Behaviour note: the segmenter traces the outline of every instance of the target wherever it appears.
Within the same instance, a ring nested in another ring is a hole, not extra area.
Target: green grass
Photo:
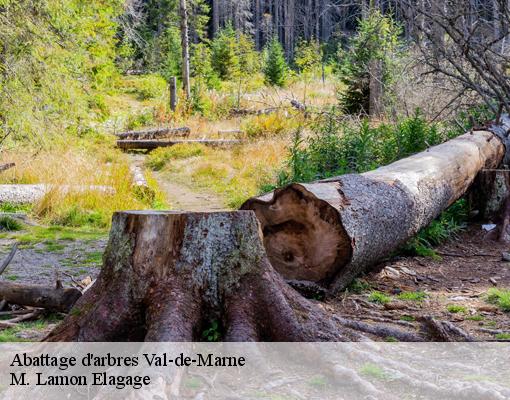
[[[32,205],[30,204],[18,204],[7,202],[2,202],[4,203],[0,203],[0,212],[11,213],[28,213],[32,210]]]
[[[372,291],[368,299],[368,301],[379,304],[386,304],[390,302],[392,300],[391,297],[381,292],[377,291]]]
[[[146,165],[153,170],[161,170],[170,160],[181,159],[185,159],[198,156],[203,155],[206,149],[204,145],[198,144],[179,144],[165,148],[159,148],[151,152],[147,158]]]
[[[91,265],[98,265],[102,264],[103,251],[94,251],[86,253],[86,257],[83,261],[84,264]]]
[[[424,301],[427,296],[428,295],[424,292],[418,291],[412,292],[408,292],[404,291],[397,296],[398,299],[406,301],[413,301],[420,302]]]
[[[510,340],[510,333],[500,333],[495,335],[495,338],[499,340]]]
[[[446,306],[446,308],[448,312],[453,313],[467,313],[467,309],[466,307],[454,304],[451,304]]]
[[[16,219],[9,216],[0,216],[0,231],[19,231],[23,229],[24,225]]]
[[[14,275],[7,275],[6,278],[7,279],[11,281],[15,281],[19,279],[19,277],[20,276],[16,275],[12,274]]]
[[[361,368],[359,372],[363,375],[370,377],[376,378],[378,380],[386,381],[391,380],[391,378],[387,372],[381,367],[375,364],[371,363],[365,363]]]
[[[81,240],[85,241],[92,240],[97,240],[103,238],[107,235],[107,230],[92,228],[75,228],[59,226],[52,226],[46,227],[36,226],[34,227],[30,227],[28,233],[17,234],[13,234],[12,237],[18,240],[21,244],[34,244],[49,241],[56,241],[61,240],[70,241]]]
[[[5,342],[28,342],[33,340],[25,339],[21,338],[17,336],[21,331],[30,329],[35,330],[41,330],[46,329],[49,323],[55,322],[61,319],[61,318],[55,315],[51,315],[43,320],[39,320],[31,322],[25,322],[19,323],[14,327],[5,329],[0,331],[0,343]]]
[[[412,322],[416,320],[415,317],[408,315],[402,315],[400,318],[400,320],[410,322]]]
[[[484,320],[484,316],[477,314],[476,315],[468,316],[465,319],[467,320],[476,321],[478,322]]]
[[[488,292],[488,296],[487,300],[491,303],[497,305],[502,311],[506,312],[510,312],[510,290],[505,289],[490,288]]]
[[[327,386],[328,382],[326,378],[324,376],[320,375],[316,375],[314,376],[307,381],[308,385],[315,388],[323,389]]]
[[[53,240],[47,240],[43,242],[45,247],[44,246],[44,251],[47,252],[52,252],[59,253],[63,251],[66,247],[66,246],[57,242]]]

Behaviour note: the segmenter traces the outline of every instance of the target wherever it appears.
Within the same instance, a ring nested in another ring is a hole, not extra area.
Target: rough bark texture
[[[8,282],[0,282],[0,299],[5,299],[8,303],[41,308],[53,311],[64,312],[68,312],[81,296],[81,292],[77,289],[73,288],[52,288],[40,285],[24,285]]]
[[[115,135],[121,139],[157,139],[166,138],[174,136],[184,137],[188,137],[191,131],[189,127],[184,127],[172,128],[167,127],[163,128],[159,128],[140,131],[132,131],[122,132]]]
[[[254,212],[235,212],[203,213],[147,212],[121,212],[114,215],[110,238],[104,257],[104,266],[94,286],[84,294],[68,317],[46,340],[53,341],[112,341],[116,340],[183,341],[200,340],[202,331],[214,320],[219,321],[222,327],[222,338],[227,341],[271,340],[275,341],[346,340],[358,338],[359,334],[332,321],[321,309],[298,294],[272,268],[265,254],[259,226]]]
[[[263,229],[265,247],[272,266],[287,279],[308,280],[324,284],[332,294],[346,287],[354,277],[382,258],[388,255],[427,225],[445,209],[465,193],[481,169],[497,167],[503,159],[505,147],[500,139],[489,131],[478,131],[470,134],[466,134],[423,152],[370,172],[341,176],[308,184],[292,184],[261,197],[248,200],[241,208],[255,211]]]
[[[236,145],[243,142],[240,140],[234,140],[220,139],[218,140],[199,139],[195,140],[117,140],[117,146],[122,149],[126,150],[133,149],[142,149],[151,150],[160,147],[167,147],[172,146],[178,144],[201,144],[209,146],[218,146],[216,147]]]
[[[500,217],[500,212],[510,191],[510,170],[496,169],[482,170],[477,176],[473,185],[473,189],[470,194],[470,198],[473,208],[479,211],[479,218],[484,221],[493,221]]]

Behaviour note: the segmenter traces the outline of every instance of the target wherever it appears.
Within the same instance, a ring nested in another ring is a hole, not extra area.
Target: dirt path
[[[218,211],[227,209],[224,204],[221,198],[211,193],[194,190],[183,184],[172,180],[162,172],[153,172],[153,176],[157,181],[160,188],[164,193],[167,201],[173,210],[196,211]],[[132,164],[143,168],[144,161],[146,156],[142,154],[130,154],[130,159]]]

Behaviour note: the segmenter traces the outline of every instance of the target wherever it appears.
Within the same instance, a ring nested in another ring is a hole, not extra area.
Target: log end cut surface
[[[264,237],[264,243],[268,257],[273,267],[287,279],[304,280],[319,282],[331,279],[336,272],[350,261],[352,254],[352,247],[351,242],[341,222],[339,213],[325,201],[320,199],[306,189],[303,185],[293,184],[285,188],[275,191],[272,198],[251,199],[244,204],[242,209],[251,209],[255,212],[261,224]]]

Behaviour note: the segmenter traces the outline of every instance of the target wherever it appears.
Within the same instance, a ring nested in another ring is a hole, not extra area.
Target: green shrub
[[[420,302],[424,300],[427,296],[427,294],[423,292],[419,291],[414,291],[416,292],[403,292],[398,295],[397,298],[401,300],[408,301],[415,301]]]
[[[186,144],[179,144],[166,148],[160,148],[156,149],[149,154],[146,161],[146,165],[150,168],[154,170],[158,170],[162,169],[169,160],[174,159],[184,159],[199,156],[203,154],[205,150],[205,146],[198,144]]]
[[[468,202],[464,199],[460,199],[447,209],[441,213],[439,217],[422,230],[402,248],[402,252],[406,254],[437,258],[436,254],[432,248],[454,237],[466,228],[469,214],[469,209]]]
[[[495,288],[491,288],[488,292],[488,298],[487,298],[489,302],[498,306],[505,312],[510,312],[510,290],[499,289]]]
[[[369,113],[370,83],[371,72],[370,67],[372,62],[377,62],[381,65],[382,71],[381,80],[386,92],[385,97],[390,97],[390,88],[396,76],[396,59],[398,54],[400,29],[391,18],[378,11],[372,11],[370,17],[360,20],[356,35],[350,40],[348,50],[340,49],[338,57],[340,63],[339,70],[340,74],[339,78],[346,88],[339,93],[340,104],[344,112],[352,114]]]
[[[167,89],[167,84],[164,78],[158,75],[146,75],[142,76],[138,76],[125,79],[124,84],[126,88],[126,92],[133,94],[137,96],[139,100],[144,100],[158,98],[164,96]]]
[[[131,130],[135,129],[149,126],[154,124],[154,110],[149,109],[143,111],[138,114],[133,114],[128,117],[126,124],[126,129]]]
[[[245,133],[247,137],[252,139],[266,137],[276,136],[290,132],[296,128],[296,120],[277,112],[273,113],[253,116],[243,121],[241,125],[241,130]]]
[[[467,308],[463,306],[452,304],[446,306],[446,308],[448,312],[453,313],[465,313],[467,312]]]
[[[429,146],[441,143],[448,138],[448,132],[440,130],[437,126],[426,123],[418,109],[412,117],[403,119],[394,125],[382,124],[376,127],[371,127],[368,120],[363,120],[360,125],[338,121],[338,116],[333,109],[326,118],[318,122],[313,128],[313,135],[306,139],[302,137],[300,131],[296,131],[293,142],[289,150],[289,157],[287,161],[287,168],[280,174],[279,185],[294,182],[304,182],[349,173],[362,173],[390,163],[414,153],[425,150]]]
[[[392,298],[383,293],[378,291],[372,291],[368,299],[371,302],[381,304],[386,304],[390,302]]]
[[[9,216],[0,216],[0,231],[19,231],[21,230],[25,227],[22,223],[15,219]]]

